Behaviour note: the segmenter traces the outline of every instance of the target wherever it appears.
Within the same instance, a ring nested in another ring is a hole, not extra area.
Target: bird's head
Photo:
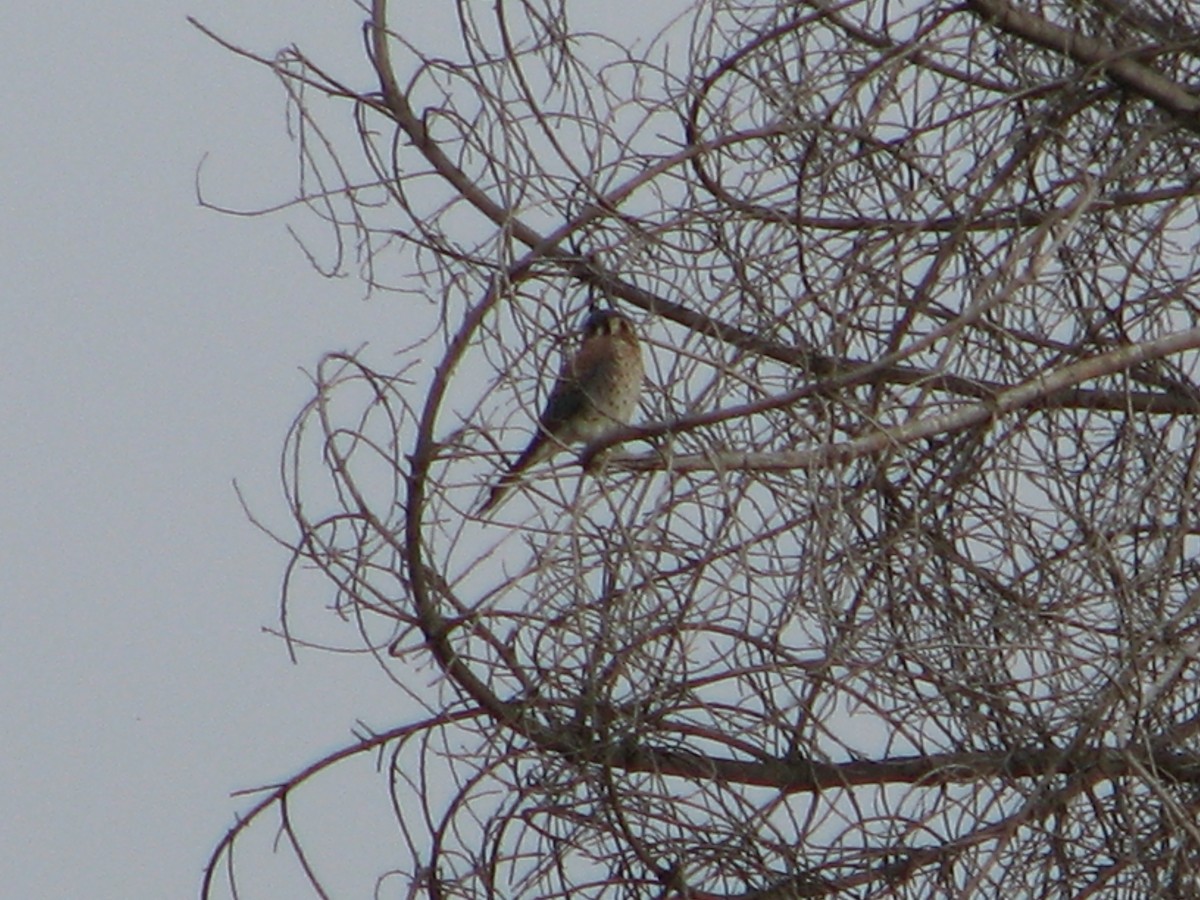
[[[584,324],[583,335],[585,339],[598,336],[605,335],[623,338],[627,340],[637,340],[632,322],[624,315],[616,311],[596,309],[590,313]]]

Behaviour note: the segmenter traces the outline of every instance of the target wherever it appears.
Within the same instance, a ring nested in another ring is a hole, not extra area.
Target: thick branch
[[[881,429],[855,440],[791,452],[749,453],[734,452],[695,454],[665,458],[660,454],[650,454],[642,457],[614,459],[611,464],[628,471],[650,471],[666,469],[679,472],[712,470],[785,471],[829,465],[852,460],[935,436],[943,436],[976,427],[992,419],[1014,412],[1046,407],[1048,400],[1076,388],[1079,383],[1119,372],[1157,358],[1200,348],[1200,328],[1194,328],[1155,340],[1128,346],[1074,363],[999,392],[992,398],[943,415],[918,419],[894,428]],[[668,426],[652,429],[627,429],[607,440],[604,445],[674,430]],[[603,448],[598,445],[587,448],[585,460]],[[721,414],[713,414],[706,418],[722,418]]]
[[[636,749],[616,762],[627,771],[649,771],[688,778],[713,779],[737,784],[777,788],[789,794],[858,786],[892,784],[919,784],[927,786],[974,782],[993,777],[1037,778],[1052,774],[1090,773],[1099,778],[1115,778],[1142,773],[1147,761],[1137,757],[1142,751],[1094,750],[1068,755],[1056,747],[1007,752],[935,754],[879,760],[858,760],[842,763],[822,763],[803,760],[743,761],[716,758],[672,750]],[[1148,761],[1159,774],[1177,782],[1200,783],[1200,754],[1159,751]]]
[[[966,7],[1001,30],[1034,44],[1062,54],[1086,66],[1103,70],[1113,81],[1150,101],[1177,118],[1191,130],[1200,131],[1200,98],[1131,56],[1130,52],[1052,22],[1000,0],[966,0]]]

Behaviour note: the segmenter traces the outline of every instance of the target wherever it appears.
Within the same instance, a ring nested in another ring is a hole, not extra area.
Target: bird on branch
[[[493,487],[477,514],[484,515],[496,507],[529,468],[572,444],[593,442],[628,424],[639,399],[644,372],[639,342],[632,322],[620,312],[596,309],[592,311],[585,322],[578,350],[565,362],[538,422],[537,430],[527,446]]]

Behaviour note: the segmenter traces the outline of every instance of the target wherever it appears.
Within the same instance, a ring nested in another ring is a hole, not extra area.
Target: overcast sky
[[[382,360],[404,343],[400,312],[386,297],[364,302],[361,283],[318,278],[286,233],[287,218],[232,218],[198,208],[192,185],[200,159],[214,198],[243,208],[289,200],[295,191],[293,156],[284,131],[284,95],[270,74],[214,46],[184,21],[190,13],[239,42],[267,53],[293,42],[343,72],[361,72],[360,12],[347,0],[110,0],[98,3],[0,3],[0,66],[4,94],[0,149],[0,260],[3,264],[3,409],[0,567],[5,591],[0,637],[0,885],[6,898],[160,898],[195,896],[208,851],[248,801],[229,792],[277,780],[348,740],[357,718],[381,728],[409,719],[397,693],[370,662],[331,654],[301,653],[298,666],[262,627],[274,624],[285,555],[246,521],[230,483],[236,477],[256,511],[277,525],[287,522],[275,472],[286,427],[310,391],[302,371],[326,352],[369,343],[368,354]]]

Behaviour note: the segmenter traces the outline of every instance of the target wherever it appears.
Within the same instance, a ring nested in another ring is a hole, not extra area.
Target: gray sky
[[[256,510],[277,526],[287,523],[276,476],[280,442],[310,388],[299,367],[311,367],[323,353],[370,342],[369,355],[383,361],[403,342],[400,312],[386,297],[363,302],[361,283],[318,278],[284,230],[289,218],[231,218],[198,208],[193,192],[194,170],[206,152],[205,177],[215,199],[244,208],[293,197],[294,161],[284,133],[283,92],[268,73],[217,48],[184,21],[190,13],[241,43],[268,52],[292,42],[350,73],[361,72],[360,14],[351,3],[307,0],[112,0],[103,4],[9,3],[0,5],[0,67],[4,88],[0,159],[0,260],[3,264],[3,404],[0,569],[5,590],[0,640],[0,884],[6,897],[156,898],[194,896],[209,849],[249,801],[228,793],[279,779],[347,740],[358,717],[379,729],[408,719],[398,694],[369,661],[305,652],[294,667],[280,643],[260,630],[274,623],[285,555],[246,521],[230,483],[236,477]]]

